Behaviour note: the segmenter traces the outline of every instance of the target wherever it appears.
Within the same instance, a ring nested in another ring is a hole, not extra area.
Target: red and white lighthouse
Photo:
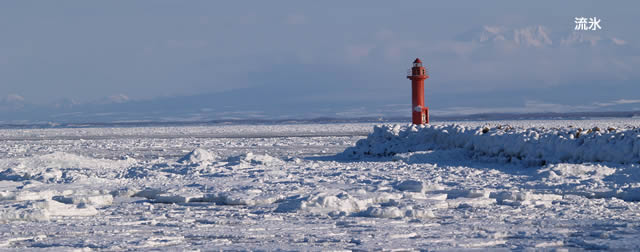
[[[423,68],[422,61],[417,57],[413,63],[413,67],[408,71],[407,78],[411,80],[412,84],[412,120],[413,124],[429,124],[429,118],[428,107],[425,106],[424,95],[424,80],[429,77],[424,66]]]

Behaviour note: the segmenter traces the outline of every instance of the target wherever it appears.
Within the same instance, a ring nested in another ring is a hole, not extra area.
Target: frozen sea
[[[428,128],[404,125],[379,127],[374,133],[375,123],[180,126],[162,127],[11,129],[0,129],[0,247],[4,250],[204,250],[428,250],[491,249],[517,250],[530,249],[553,250],[640,250],[640,174],[638,168],[640,119],[605,119],[601,120],[549,120],[438,122]]]

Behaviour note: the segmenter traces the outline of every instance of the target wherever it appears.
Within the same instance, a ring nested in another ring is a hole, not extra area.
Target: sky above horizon
[[[454,4],[437,1],[188,1],[12,1],[3,3],[0,9],[0,103],[19,99],[40,104],[69,99],[80,102],[93,102],[107,100],[152,100],[157,98],[227,92],[243,100],[242,90],[257,88],[267,89],[277,96],[262,102],[290,98],[289,104],[356,102],[368,103],[403,104],[411,92],[404,73],[415,57],[420,57],[429,68],[432,77],[426,81],[427,105],[451,112],[474,112],[544,110],[586,110],[620,104],[640,106],[640,75],[636,70],[640,60],[640,31],[637,12],[640,2],[634,1],[465,1]],[[602,29],[595,31],[575,31],[574,17],[598,17]]]

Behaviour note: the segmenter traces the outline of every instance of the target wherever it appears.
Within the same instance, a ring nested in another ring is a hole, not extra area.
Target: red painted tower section
[[[427,72],[420,59],[416,57],[416,59],[413,63],[413,67],[409,71],[406,77],[412,81],[412,120],[413,124],[429,124],[429,118],[428,107],[425,107],[424,94],[424,80],[428,78]]]

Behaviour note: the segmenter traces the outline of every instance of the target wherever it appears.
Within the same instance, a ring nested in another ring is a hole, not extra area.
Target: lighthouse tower
[[[425,107],[424,94],[424,80],[429,77],[424,66],[423,68],[422,61],[417,57],[413,63],[413,67],[408,71],[407,78],[411,80],[412,90],[412,120],[413,124],[428,124],[429,120],[428,107]]]

